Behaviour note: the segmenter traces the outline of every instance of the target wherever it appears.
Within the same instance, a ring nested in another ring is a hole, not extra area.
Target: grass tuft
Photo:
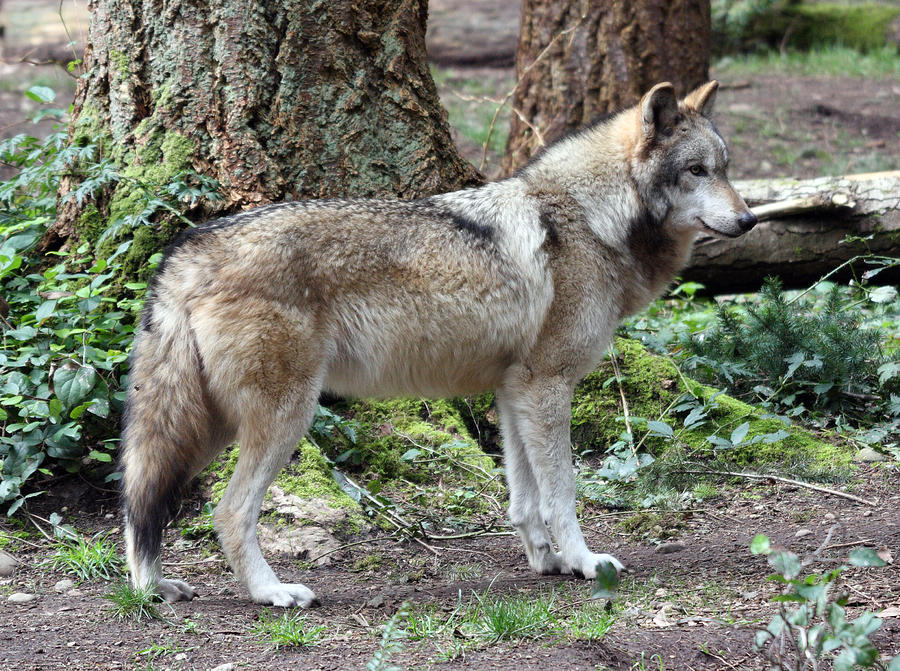
[[[122,581],[109,593],[103,597],[112,602],[111,614],[119,620],[141,621],[155,619],[163,619],[156,605],[159,601],[159,597],[152,588],[136,588],[126,581]]]
[[[307,616],[298,611],[287,611],[278,616],[273,615],[268,609],[264,609],[260,615],[257,622],[251,630],[251,634],[262,642],[277,650],[286,647],[310,647],[318,644],[322,638],[321,634],[325,630],[326,626],[310,626]]]
[[[107,536],[96,536],[87,541],[84,536],[78,535],[77,537],[60,541],[52,557],[45,561],[42,565],[49,566],[52,570],[68,572],[84,580],[102,580],[111,581],[121,577],[123,573],[124,562],[117,553],[114,545],[107,540]]]

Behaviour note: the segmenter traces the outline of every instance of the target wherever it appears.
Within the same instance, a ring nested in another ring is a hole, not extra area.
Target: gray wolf
[[[170,602],[194,597],[192,586],[160,575],[161,534],[187,482],[233,440],[240,442],[239,460],[213,520],[227,560],[256,603],[308,607],[316,598],[305,585],[281,583],[260,552],[255,530],[263,495],[311,423],[320,392],[359,397],[462,395],[495,390],[510,498],[509,517],[521,537],[530,567],[541,574],[572,573],[594,578],[599,561],[623,567],[614,557],[589,551],[578,523],[570,442],[570,406],[574,385],[599,362],[619,320],[659,295],[686,261],[698,230],[735,238],[751,228],[757,220],[727,180],[728,152],[710,117],[718,82],[711,81],[678,101],[671,83],[655,85],[636,106],[551,145],[513,177],[475,188],[410,201],[340,200],[289,202],[258,208],[188,231],[171,246],[150,290],[134,345],[122,444],[123,490],[128,562],[134,585],[151,588]]]

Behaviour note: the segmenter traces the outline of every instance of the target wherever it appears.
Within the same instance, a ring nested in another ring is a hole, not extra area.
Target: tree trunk
[[[767,276],[779,276],[786,288],[800,288],[808,286],[856,256],[869,254],[896,257],[900,246],[900,172],[819,178],[806,180],[783,179],[738,182],[734,185],[760,217],[761,223],[746,235],[736,239],[726,239],[701,236],[695,244],[690,264],[682,273],[682,279],[704,283],[707,292],[714,294],[757,291]],[[858,263],[847,265],[831,279],[844,281],[860,275],[871,266],[861,259]],[[874,279],[880,283],[899,281],[900,274],[896,268],[876,275]]]
[[[99,143],[104,157],[112,160],[120,179],[87,199],[66,198],[83,184],[83,174],[63,180],[59,218],[44,240],[44,249],[56,248],[71,238],[95,242],[103,227],[143,206],[140,193],[158,193],[194,172],[217,179],[222,199],[187,212],[192,221],[286,199],[344,196],[384,196],[415,197],[478,183],[481,176],[457,154],[428,68],[424,43],[427,8],[425,0],[357,0],[311,3],[299,9],[292,0],[167,0],[95,0],[85,69],[77,89],[70,132],[71,144]],[[135,244],[129,252],[143,260],[185,224],[162,226],[156,215],[134,234],[148,244]]]
[[[516,60],[518,86],[513,99],[514,112],[502,173],[508,173],[524,163],[541,146],[541,139],[549,141],[619,109],[635,104],[643,93],[659,81],[671,81],[681,94],[708,80],[710,41],[710,2],[701,0],[648,0],[591,2],[587,0],[524,0],[520,37]]]

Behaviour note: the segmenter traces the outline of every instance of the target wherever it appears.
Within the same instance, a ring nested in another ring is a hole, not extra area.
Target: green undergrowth
[[[615,341],[616,364],[620,373],[617,377],[611,361],[607,360],[577,387],[573,404],[573,442],[579,451],[603,452],[619,440],[630,423],[633,434],[643,433],[643,448],[656,457],[664,457],[669,451],[699,459],[713,457],[740,467],[770,467],[802,463],[811,471],[827,471],[848,465],[854,452],[840,440],[828,442],[803,429],[760,409],[726,395],[719,390],[685,378],[671,358],[650,353],[637,341],[617,337]],[[619,387],[626,400],[630,417],[626,425]],[[744,424],[747,428],[735,436],[733,432]]]
[[[900,9],[895,3],[879,2],[803,2],[796,0],[712,0],[714,43],[717,52],[752,51],[761,47],[803,50],[820,49],[838,46],[847,47],[862,52],[891,48],[896,56],[896,45],[890,43],[891,26],[900,14]]]
[[[6,513],[11,514],[30,496],[40,494],[25,484],[66,471],[114,480],[119,476],[114,466],[130,346],[148,277],[153,273],[167,222],[187,222],[183,213],[203,202],[217,200],[214,181],[195,173],[187,163],[189,145],[174,132],[143,145],[151,153],[129,166],[114,160],[127,158],[102,132],[87,109],[70,135],[61,125],[43,139],[24,133],[0,141],[0,161],[18,171],[0,185],[0,284],[3,336],[0,366],[0,503],[11,502]],[[48,232],[57,220],[57,208],[73,201],[97,203],[87,207],[74,237],[62,249]],[[34,121],[49,118],[65,121],[68,113],[54,106],[55,92],[43,86],[31,86],[24,95],[43,106],[34,114]],[[75,187],[60,197],[59,191],[63,174]],[[41,241],[47,237],[49,248],[41,249]]]

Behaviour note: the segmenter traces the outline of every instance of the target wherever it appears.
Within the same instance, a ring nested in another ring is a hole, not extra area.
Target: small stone
[[[17,592],[10,595],[7,600],[8,602],[16,604],[23,604],[28,603],[32,601],[36,598],[36,595],[21,592]]]
[[[827,521],[834,521],[836,518],[835,514],[829,512],[824,515],[824,519]]]
[[[74,586],[74,581],[70,579],[63,579],[55,583],[54,587],[54,591],[60,593],[64,593],[73,588]]]
[[[678,541],[673,541],[660,544],[656,549],[656,552],[660,554],[667,554],[679,552],[685,549],[685,543]]]
[[[224,663],[210,669],[210,671],[234,671],[234,663]]]
[[[66,596],[73,597],[80,597],[84,596],[84,592],[83,591],[76,588],[77,589],[70,589],[70,590],[66,592]]]
[[[868,463],[885,461],[889,458],[871,447],[864,447],[858,451],[856,455],[853,457],[853,461],[857,463]]]
[[[183,661],[187,658],[187,654],[183,652],[181,652],[176,654],[174,659],[177,661]]]
[[[813,533],[810,529],[800,528],[795,534],[795,538],[801,538],[812,534]]]
[[[107,513],[104,517],[105,519],[110,520],[114,518],[116,516],[112,513]]]
[[[377,595],[371,599],[367,602],[367,606],[373,608],[382,608],[385,604],[385,600],[383,595]]]
[[[666,589],[662,588],[658,588],[655,592],[655,597],[662,598],[668,597],[668,593]]]
[[[12,555],[4,551],[0,550],[0,577],[8,577],[12,576],[19,561]]]
[[[751,600],[757,597],[759,593],[758,591],[745,591],[741,593],[741,597],[747,600]]]

